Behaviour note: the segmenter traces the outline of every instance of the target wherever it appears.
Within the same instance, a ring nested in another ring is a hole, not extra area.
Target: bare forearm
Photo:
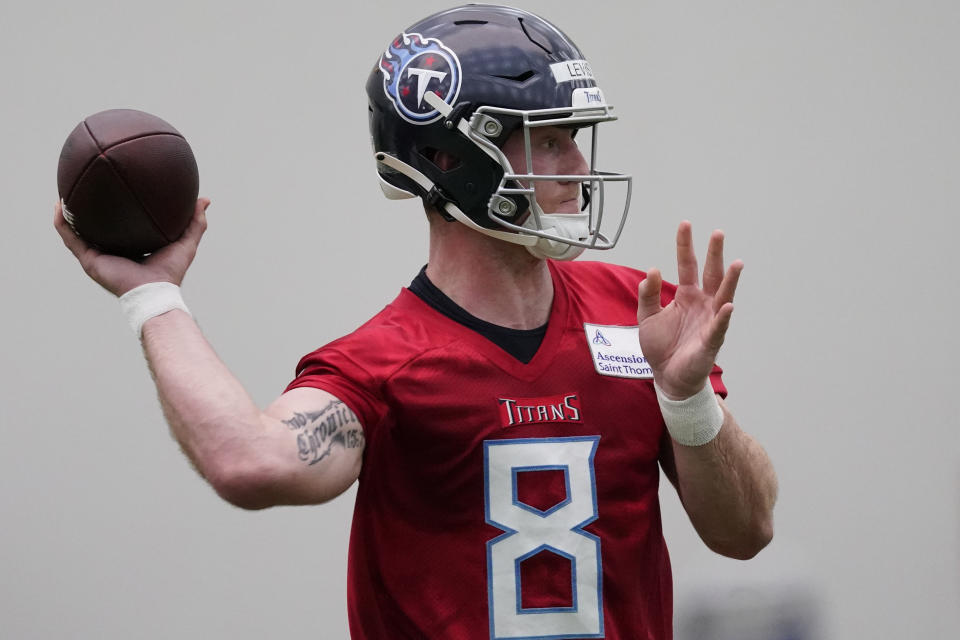
[[[192,319],[181,311],[173,311],[146,322],[143,333],[144,348],[170,428],[188,457],[219,494],[234,505],[253,510],[280,504],[312,504],[326,501],[343,492],[359,475],[364,443],[363,430],[355,414],[334,396],[316,389],[297,389],[280,397],[262,412],[212,349]]]
[[[673,442],[672,446],[680,496],[686,510],[699,535],[711,549],[723,555],[744,559],[756,555],[773,536],[773,522],[772,513],[777,493],[777,480],[772,464],[763,448],[751,437],[742,431],[729,410],[723,405],[724,423],[717,437],[707,444],[696,447],[687,447]]]
[[[364,447],[363,428],[356,416],[339,399],[320,389],[301,388],[285,393],[262,412],[212,349],[190,316],[177,308],[148,318],[142,326],[143,347],[167,421],[186,455],[220,495],[237,506],[256,510],[276,504],[299,504],[324,502],[343,492],[359,475]],[[181,283],[207,225],[205,212],[210,200],[198,199],[191,224],[179,239],[140,262],[105,254],[84,242],[65,220],[60,202],[55,206],[54,225],[66,245],[92,279],[118,297],[149,283]],[[130,309],[138,319],[143,308],[132,302]]]
[[[191,317],[180,311],[172,311],[149,320],[143,327],[143,346],[150,369],[155,381],[163,410],[175,438],[202,475],[213,481],[218,461],[238,457],[260,425],[260,411],[239,382],[217,356]]]

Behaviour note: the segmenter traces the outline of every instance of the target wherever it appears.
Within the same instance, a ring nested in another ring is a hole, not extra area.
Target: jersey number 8
[[[532,638],[594,638],[603,636],[600,539],[582,529],[597,518],[594,461],[599,436],[584,437],[520,439],[484,441],[484,458],[486,522],[506,532],[487,543],[488,600],[491,638],[497,640]],[[572,601],[569,607],[527,608],[522,607],[521,562],[545,549],[571,561]],[[518,500],[517,481],[518,471],[559,470],[565,474],[566,498],[544,512]]]

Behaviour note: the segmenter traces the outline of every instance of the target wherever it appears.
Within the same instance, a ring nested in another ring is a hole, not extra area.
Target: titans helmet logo
[[[402,118],[414,124],[428,124],[440,118],[441,114],[423,99],[427,91],[435,93],[447,104],[453,105],[459,93],[461,78],[460,63],[455,53],[436,38],[424,38],[418,33],[401,33],[379,59],[379,68],[384,78],[384,91]]]

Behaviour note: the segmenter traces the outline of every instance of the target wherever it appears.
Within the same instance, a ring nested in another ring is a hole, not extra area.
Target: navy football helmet
[[[389,199],[420,197],[448,219],[458,221],[486,235],[525,246],[539,258],[573,259],[586,248],[608,249],[614,246],[621,233],[629,206],[632,179],[629,175],[596,171],[596,124],[616,119],[581,52],[567,36],[546,20],[519,9],[489,5],[467,5],[438,13],[416,23],[395,38],[382,55],[367,81],[370,129],[381,186]],[[530,128],[544,126],[591,128],[590,173],[586,175],[533,174]],[[580,214],[563,214],[542,210],[534,197],[534,182],[543,180],[581,182],[583,207]],[[606,182],[625,182],[622,211],[611,236],[600,233]],[[513,167],[500,148],[519,129],[525,137],[526,167]],[[450,162],[434,163],[441,151]]]

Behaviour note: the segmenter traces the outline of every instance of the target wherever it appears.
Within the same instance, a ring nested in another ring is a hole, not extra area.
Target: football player
[[[736,558],[751,558],[770,541],[777,480],[767,455],[738,425],[721,398],[727,393],[715,362],[731,317],[741,262],[724,267],[722,233],[713,232],[701,279],[688,222],[677,230],[678,285],[664,284],[659,273],[573,259],[586,249],[608,249],[616,243],[629,208],[630,176],[599,170],[595,130],[616,118],[588,63],[573,42],[552,24],[523,10],[473,4],[432,15],[406,29],[385,48],[367,82],[374,157],[383,192],[390,198],[421,197],[430,225],[428,264],[386,308],[356,331],[304,356],[286,392],[262,412],[210,348],[179,296],[180,283],[206,226],[203,199],[185,237],[140,263],[100,254],[71,233],[57,210],[56,228],[92,278],[117,295],[141,339],[171,428],[190,459],[221,496],[242,508],[323,503],[359,481],[349,555],[349,619],[353,638],[671,638],[673,587],[656,494],[661,466],[676,488],[695,528],[711,550]]]

